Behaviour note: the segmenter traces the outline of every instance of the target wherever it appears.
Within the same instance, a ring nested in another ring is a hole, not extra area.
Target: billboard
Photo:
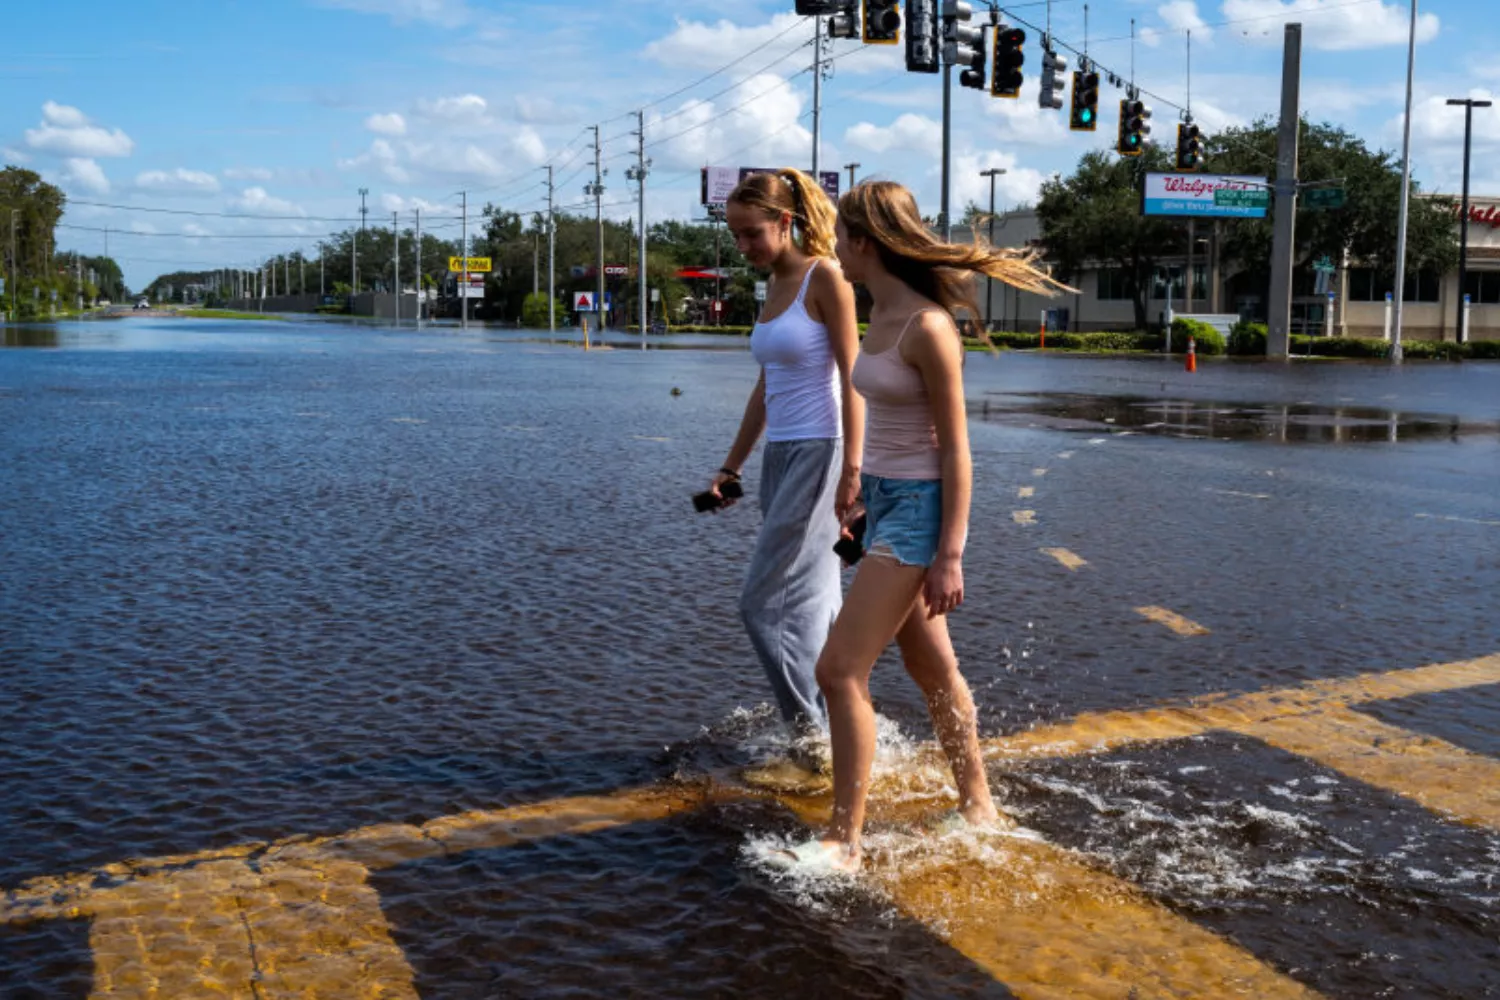
[[[448,259],[448,268],[451,273],[460,273],[466,270],[470,273],[488,273],[492,271],[492,260],[488,257],[467,257],[467,267],[465,267],[465,258],[451,255]]]
[[[1270,194],[1266,177],[1213,175],[1192,173],[1147,173],[1145,180],[1142,208],[1143,215],[1218,218],[1265,218],[1267,214],[1267,199],[1259,196]],[[1228,198],[1215,192],[1246,192],[1242,196]]]
[[[701,184],[702,205],[723,205],[734,188],[742,180],[752,174],[774,172],[775,168],[735,167],[702,167]],[[831,200],[836,202],[839,196],[841,173],[836,171],[820,171],[818,177],[820,185]]]

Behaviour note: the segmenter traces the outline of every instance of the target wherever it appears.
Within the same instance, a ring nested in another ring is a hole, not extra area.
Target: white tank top
[[[814,258],[806,273],[794,303],[773,319],[755,324],[751,338],[751,353],[764,370],[767,423],[766,438],[770,442],[815,439],[836,439],[841,437],[841,394],[836,362],[826,325],[811,319],[804,302],[810,280],[819,260]]]

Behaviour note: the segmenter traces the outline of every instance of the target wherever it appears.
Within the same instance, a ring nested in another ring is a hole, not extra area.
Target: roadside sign
[[[661,289],[654,287],[650,289],[650,300],[653,302],[660,302],[661,298]]]
[[[1269,191],[1262,189],[1220,189],[1213,192],[1214,207],[1234,208],[1265,209],[1269,207],[1270,200]]]
[[[754,291],[755,301],[763,303],[766,301],[767,293],[767,282],[763,281],[756,281]]]
[[[1302,194],[1302,201],[1303,207],[1310,211],[1324,211],[1341,209],[1346,205],[1347,199],[1346,189],[1342,187],[1321,187],[1305,189]]]
[[[575,312],[591,312],[595,311],[595,293],[587,291],[574,292],[573,301],[573,307]]]
[[[605,265],[604,272],[606,277],[620,277],[627,276],[629,272],[629,265]]]
[[[492,260],[488,257],[467,257],[467,266],[465,266],[465,258],[451,255],[448,260],[448,270],[453,273],[461,273],[466,270],[471,273],[489,273],[492,269]]]

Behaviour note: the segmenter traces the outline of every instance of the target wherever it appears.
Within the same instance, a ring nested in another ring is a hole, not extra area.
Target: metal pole
[[[1300,83],[1301,23],[1290,23],[1285,26],[1283,81],[1275,192],[1275,210],[1269,303],[1267,356],[1286,358],[1289,354],[1293,264],[1297,195]]]
[[[548,177],[548,224],[549,246],[549,279],[548,283],[549,293],[548,311],[549,333],[555,333],[555,231],[554,204],[553,167],[550,163],[547,167]]]
[[[420,209],[416,208],[414,212],[415,220],[415,246],[414,251],[415,279],[417,292],[416,299],[416,325],[418,330],[422,329],[424,290],[422,284],[422,277],[421,258],[422,252],[420,222]]]
[[[1464,342],[1464,296],[1466,291],[1468,248],[1472,129],[1472,116],[1474,107],[1487,108],[1492,105],[1492,101],[1469,99],[1449,99],[1447,105],[1465,107],[1465,126],[1463,160],[1459,277],[1457,300],[1457,321],[1455,329],[1455,342]]]
[[[1403,131],[1402,176],[1396,258],[1395,286],[1393,290],[1392,344],[1390,356],[1392,361],[1399,362],[1402,358],[1402,316],[1406,263],[1406,250],[1409,214],[1411,162],[1410,155],[1411,125],[1417,16],[1417,0],[1411,0],[1407,74]]]
[[[320,267],[319,271],[320,283],[320,298],[326,294],[326,266],[325,262],[326,250],[324,243],[319,242]]]
[[[940,223],[941,235],[944,242],[951,242],[950,191],[951,136],[951,67],[945,56],[941,69],[943,80],[941,192]]]
[[[996,207],[996,178],[1000,175],[1007,173],[1005,168],[991,168],[981,172],[981,176],[989,176],[990,184],[989,219],[988,226],[988,241],[993,247]],[[992,329],[992,318],[993,279],[986,278],[986,309],[985,318],[986,330]]]
[[[400,301],[401,289],[399,271],[399,213],[393,211],[393,281],[395,297],[394,313],[396,328],[400,327]]]
[[[849,186],[851,190],[856,185],[855,175],[855,170],[861,166],[861,163],[854,162],[852,163],[845,164],[845,169],[849,170]]]
[[[818,180],[821,127],[821,91],[822,69],[822,17],[814,17],[815,36],[814,34],[813,101],[812,155],[811,163],[814,182]]]
[[[459,297],[461,313],[461,328],[467,329],[468,300],[469,288],[467,226],[467,200],[465,190],[462,194],[461,260],[462,270],[462,283]]]
[[[597,295],[596,306],[599,330],[602,332],[607,322],[607,315],[605,309],[604,239],[602,220],[602,183],[600,134],[598,125],[593,127],[595,138],[595,171],[594,196],[596,208],[597,260]]]
[[[648,315],[647,288],[647,238],[645,193],[648,164],[644,156],[644,110],[638,112],[638,160],[637,169],[639,181],[639,244],[638,287],[640,326],[643,351],[646,345]]]

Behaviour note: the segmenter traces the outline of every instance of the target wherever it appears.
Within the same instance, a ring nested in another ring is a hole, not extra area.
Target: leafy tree
[[[1160,259],[1183,254],[1187,230],[1182,220],[1143,216],[1140,210],[1140,185],[1143,172],[1171,169],[1166,152],[1152,146],[1142,157],[1125,159],[1097,149],[1084,155],[1072,177],[1054,177],[1044,183],[1036,210],[1042,226],[1042,243],[1047,257],[1056,263],[1064,277],[1075,279],[1087,269],[1104,265],[1124,270],[1126,291],[1132,298],[1137,328],[1147,328],[1148,299]]]
[[[523,326],[532,329],[540,329],[548,327],[548,301],[545,293],[527,295],[523,303],[521,321]],[[566,311],[562,302],[558,300],[552,300],[553,318],[557,325],[566,325]]]
[[[1295,266],[1305,269],[1320,256],[1341,263],[1346,253],[1352,260],[1372,266],[1389,281],[1394,277],[1401,184],[1400,163],[1390,152],[1369,149],[1361,139],[1331,124],[1312,124],[1303,119],[1299,134],[1299,179],[1303,181],[1342,181],[1348,201],[1343,209],[1330,211],[1297,211]],[[1409,269],[1445,272],[1457,264],[1458,249],[1451,202],[1439,199],[1411,198],[1407,248]],[[1264,118],[1247,127],[1228,129],[1207,141],[1207,164],[1211,173],[1273,175],[1277,144],[1277,121]],[[1271,211],[1265,220],[1236,220],[1229,228],[1223,254],[1242,268],[1258,285],[1268,285],[1276,206],[1274,197]]]

